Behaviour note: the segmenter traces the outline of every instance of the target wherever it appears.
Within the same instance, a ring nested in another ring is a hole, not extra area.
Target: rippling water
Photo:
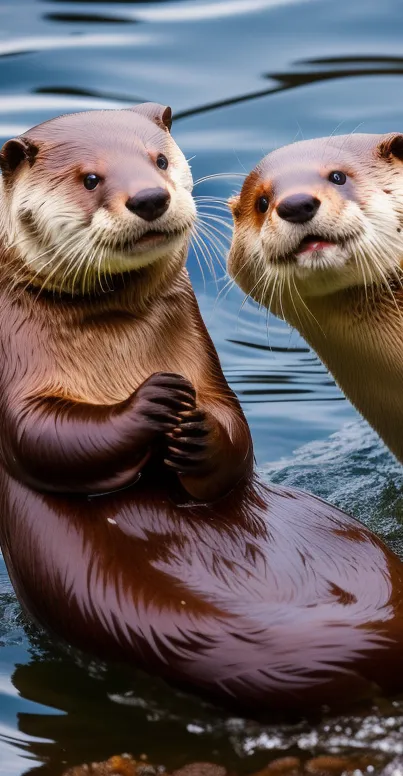
[[[121,107],[146,99],[172,104],[176,115],[174,135],[191,161],[195,178],[218,172],[231,172],[235,177],[202,182],[194,192],[202,196],[226,196],[239,188],[243,173],[274,147],[302,138],[341,132],[384,132],[403,129],[402,7],[400,0],[199,0],[140,2],[0,0],[0,142],[56,114],[92,108]],[[196,759],[215,760],[246,774],[280,753],[316,753],[362,749],[399,754],[403,752],[403,705],[396,699],[367,715],[282,726],[229,718],[211,707],[165,687],[161,682],[127,670],[93,663],[53,644],[51,640],[24,622],[4,568],[0,564],[0,773],[5,775],[38,774],[57,776],[68,765],[128,750],[173,768]],[[226,288],[222,270],[216,261],[217,285],[205,269],[204,281],[194,254],[190,256],[190,271],[205,318],[217,346],[228,378],[241,399],[252,427],[259,464],[271,478],[317,492],[358,516],[403,554],[401,469],[337,390],[327,372],[297,334],[248,303],[237,289]],[[210,220],[210,224],[225,232],[223,225]]]

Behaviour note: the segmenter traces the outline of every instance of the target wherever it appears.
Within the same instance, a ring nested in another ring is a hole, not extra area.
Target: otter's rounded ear
[[[131,110],[144,116],[152,121],[162,128],[169,132],[171,130],[172,122],[172,111],[170,107],[151,102],[149,103],[144,103],[137,105],[130,109]]]
[[[228,200],[228,205],[232,213],[234,220],[236,220],[240,215],[240,195],[235,195]]]
[[[385,137],[381,142],[378,147],[378,151],[381,157],[386,158],[394,157],[399,159],[403,161],[403,134],[394,134]]]
[[[0,167],[4,176],[8,177],[12,176],[22,162],[27,160],[31,167],[38,152],[37,146],[28,139],[23,137],[19,137],[8,141],[4,144],[0,152]]]

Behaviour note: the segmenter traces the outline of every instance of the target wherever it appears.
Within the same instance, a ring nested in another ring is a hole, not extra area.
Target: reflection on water
[[[22,773],[55,776],[68,766],[83,761],[107,758],[111,753],[129,750],[139,757],[145,752],[152,762],[163,762],[168,769],[178,768],[191,760],[221,762],[242,775],[261,768],[272,758],[296,753],[304,758],[331,752],[335,754],[367,752],[382,753],[390,756],[403,754],[403,701],[381,701],[377,706],[348,715],[287,723],[262,722],[232,717],[212,706],[173,690],[159,681],[121,667],[105,665],[81,658],[51,643],[48,637],[28,627],[20,635],[20,646],[14,639],[13,646],[2,646],[3,660],[15,660],[11,677],[0,674],[0,695],[3,720],[0,724],[1,772],[12,776]]]
[[[0,0],[0,142],[60,113],[99,108],[117,108],[148,99],[172,104],[176,117],[173,134],[191,161],[195,179],[223,171],[235,177],[207,180],[196,187],[200,212],[229,220],[217,202],[208,206],[205,197],[226,197],[239,189],[245,173],[267,152],[294,139],[355,131],[384,132],[399,129],[403,123],[401,46],[403,19],[399,0],[320,0],[186,0],[149,2],[93,0]],[[126,669],[92,662],[62,648],[24,621],[4,568],[0,560],[0,774],[15,776],[25,773],[58,776],[64,767],[86,760],[103,759],[116,752],[148,753],[149,759],[173,769],[196,759],[220,762],[240,773],[252,772],[279,754],[313,754],[362,750],[402,755],[403,707],[398,699],[348,717],[300,721],[294,725],[235,719],[201,701],[176,692],[159,681]],[[268,478],[319,493],[362,519],[403,556],[401,469],[341,395],[322,365],[297,334],[244,299],[240,291],[227,283],[214,251],[228,242],[222,222],[205,219],[212,229],[209,245],[218,281],[211,278],[200,250],[190,252],[189,268],[204,316],[219,351],[228,378],[239,395],[252,428],[258,461]]]
[[[232,19],[238,16],[247,15],[270,8],[274,6],[295,4],[299,0],[236,0],[204,1],[183,0],[179,2],[166,3],[162,0],[156,0],[147,3],[128,0],[126,1],[135,7],[131,9],[125,8],[111,12],[103,8],[103,15],[99,14],[95,15],[59,13],[46,14],[44,18],[50,18],[59,21],[93,21],[97,22],[113,20],[147,22],[175,22],[179,23],[212,20],[217,20],[221,22],[228,17]],[[66,5],[65,0],[55,0]],[[73,0],[73,2],[80,2],[80,0]],[[100,0],[105,3],[109,0]]]

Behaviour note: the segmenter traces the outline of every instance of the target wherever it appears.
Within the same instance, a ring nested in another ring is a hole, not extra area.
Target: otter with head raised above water
[[[32,616],[69,642],[106,658],[117,658],[214,697],[253,708],[307,708],[324,703],[332,705],[402,688],[403,618],[403,565],[368,529],[311,495],[266,486],[253,475],[251,438],[240,405],[226,383],[216,353],[202,321],[184,264],[195,214],[189,166],[169,133],[170,110],[149,103],[129,110],[77,114],[54,119],[5,144],[0,155],[2,169],[0,261],[0,542],[16,592]]]
[[[304,141],[276,150],[264,158],[246,179],[240,195],[232,200],[235,229],[229,260],[229,272],[244,291],[295,327],[316,351],[349,399],[371,424],[396,456],[403,462],[403,417],[402,413],[403,361],[403,136],[399,134],[379,135],[352,134]]]

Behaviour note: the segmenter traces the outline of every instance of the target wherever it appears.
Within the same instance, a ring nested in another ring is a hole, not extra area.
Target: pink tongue
[[[335,244],[330,242],[324,241],[313,241],[308,242],[301,247],[298,252],[300,254],[307,252],[311,252],[321,250],[333,245]]]

